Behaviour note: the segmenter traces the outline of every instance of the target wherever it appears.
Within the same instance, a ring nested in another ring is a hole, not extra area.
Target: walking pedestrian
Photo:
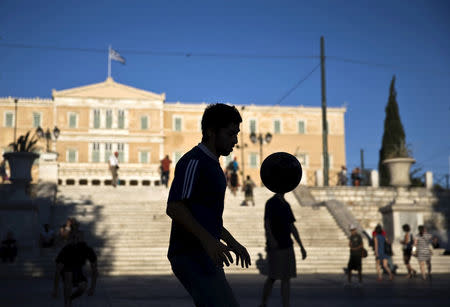
[[[412,254],[413,244],[414,246],[414,240],[413,236],[410,232],[410,228],[409,224],[403,224],[402,228],[405,234],[404,233],[404,238],[399,242],[402,244],[403,258],[408,273],[406,277],[411,278],[416,276],[416,272],[411,266],[410,261]]]
[[[238,141],[239,125],[242,121],[239,111],[233,106],[218,103],[209,106],[205,109],[202,119],[202,141],[182,157],[178,162],[175,169],[175,175],[169,193],[166,212],[172,220],[168,257],[175,275],[191,296],[196,306],[234,307],[239,305],[225,276],[222,264],[229,266],[233,261],[230,251],[236,254],[236,264],[247,267],[252,263],[246,248],[239,243],[228,231],[223,225],[224,200],[226,187],[226,180],[219,162],[219,157],[229,155]]]
[[[432,235],[428,233],[423,225],[419,225],[418,228],[419,234],[415,237],[414,245],[416,248],[417,259],[418,259],[423,280],[431,279],[431,260],[432,252],[430,248],[432,241]],[[427,272],[426,274],[425,267],[425,263],[427,266]],[[427,275],[428,272],[428,277]]]
[[[166,189],[168,186],[170,170],[170,166],[172,162],[169,157],[169,155],[166,155],[165,158],[160,161],[161,163],[161,184],[166,186]]]
[[[8,179],[9,181],[9,178],[6,171],[6,161],[3,159],[0,163],[0,176],[2,180],[2,183],[5,183]]]
[[[388,240],[384,235],[383,237],[382,230],[383,232],[381,225],[377,225],[375,229],[374,244],[374,248],[376,259],[376,268],[378,277],[377,280],[380,281],[382,280],[382,271],[380,266],[384,266],[382,267],[388,272],[390,281],[391,280],[393,280],[393,275],[388,265],[388,256],[386,255],[385,248],[385,244]]]
[[[307,253],[302,243],[297,229],[294,224],[295,218],[292,212],[290,205],[284,198],[284,193],[277,193],[266,202],[264,218],[265,231],[266,235],[266,246],[268,262],[268,276],[264,284],[261,307],[265,307],[272,290],[274,282],[281,279],[281,290],[282,304],[284,307],[289,306],[290,292],[290,279],[297,276],[295,256],[291,234],[293,235],[295,240],[299,244],[303,260],[307,257]]]
[[[109,157],[109,166],[112,177],[112,186],[115,187],[117,186],[118,178],[119,161],[118,160],[118,153],[117,151]]]
[[[341,186],[346,186],[347,184],[347,168],[345,166],[341,166],[341,170],[338,174],[338,185]]]
[[[254,198],[253,194],[253,190],[255,186],[255,184],[249,175],[247,175],[247,177],[243,184],[243,189],[245,198],[244,201],[244,205],[247,206],[248,206],[248,202],[251,202],[253,207],[254,206],[255,206]]]
[[[347,269],[348,281],[349,285],[351,282],[352,270],[358,271],[358,275],[359,283],[362,284],[362,261],[363,245],[363,241],[361,235],[357,231],[356,226],[352,224],[350,227],[351,234],[349,240],[350,256]]]

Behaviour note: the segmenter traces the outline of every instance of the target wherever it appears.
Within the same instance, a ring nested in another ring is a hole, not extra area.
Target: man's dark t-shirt
[[[355,248],[361,246],[362,244],[362,238],[359,234],[355,234],[350,236],[350,246],[351,248]],[[354,250],[350,249],[350,254],[353,256],[362,256],[362,250],[360,249],[356,249]]]
[[[183,156],[176,165],[175,170],[175,175],[169,193],[168,202],[175,201],[183,201],[187,208],[191,213],[194,219],[214,237],[219,240],[223,229],[223,223],[222,216],[224,208],[224,199],[226,187],[226,179],[218,160],[203,144],[199,144]],[[194,235],[189,232],[180,224],[172,220],[170,240],[168,254],[169,260],[176,255],[196,254],[197,258],[209,258],[203,248],[200,242]]]
[[[70,243],[63,248],[59,253],[55,261],[57,263],[62,263],[64,266],[63,271],[70,272],[76,271],[80,270],[88,259],[92,263],[97,262],[97,257],[93,249],[84,242],[80,242],[76,243]]]
[[[270,229],[272,234],[276,241],[279,249],[284,249],[293,246],[293,242],[291,236],[291,224],[295,222],[295,218],[290,207],[289,203],[276,196],[274,196],[266,202],[264,220],[268,220]]]

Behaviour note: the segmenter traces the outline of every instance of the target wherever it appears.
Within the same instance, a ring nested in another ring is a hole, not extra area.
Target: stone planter
[[[416,161],[412,158],[392,158],[390,159],[385,159],[382,163],[386,165],[389,171],[390,177],[390,185],[396,187],[407,187],[411,184],[410,179],[410,171],[411,165]]]
[[[31,170],[34,160],[40,155],[33,152],[8,152],[2,155],[8,161],[10,168],[10,180],[14,183],[18,181],[26,182],[30,182],[32,179],[31,174]]]

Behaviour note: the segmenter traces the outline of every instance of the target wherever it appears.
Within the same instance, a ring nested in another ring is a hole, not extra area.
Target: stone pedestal
[[[398,243],[403,237],[402,225],[409,224],[414,233],[414,231],[418,225],[423,225],[423,213],[427,211],[427,206],[418,203],[408,197],[407,188],[397,188],[397,195],[391,203],[379,209],[383,217],[383,226],[390,241]]]
[[[315,181],[316,186],[321,187],[324,185],[323,172],[323,170],[316,170],[315,173],[316,183]]]
[[[379,187],[379,175],[377,170],[372,170],[370,173],[370,178],[371,186],[377,188]]]
[[[58,163],[57,161],[58,153],[54,152],[45,152],[47,153],[43,153],[40,155],[39,166],[39,181],[48,182],[57,184],[58,180]]]

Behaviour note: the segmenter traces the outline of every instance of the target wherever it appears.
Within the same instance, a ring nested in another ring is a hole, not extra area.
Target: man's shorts
[[[87,278],[85,277],[83,273],[82,268],[73,268],[69,269],[61,271],[61,276],[64,281],[64,276],[65,272],[71,272],[72,274],[72,286],[74,287],[78,287],[80,283],[85,282],[87,282]]]
[[[190,254],[188,255],[179,255],[173,256],[170,260],[173,272],[194,300],[195,305],[205,307],[209,306],[220,307],[234,307],[239,305],[225,277],[223,267],[216,267],[207,255],[199,254]]]
[[[351,255],[348,263],[348,267],[347,267],[349,271],[353,270],[360,271],[362,267],[362,257],[358,255]]]

